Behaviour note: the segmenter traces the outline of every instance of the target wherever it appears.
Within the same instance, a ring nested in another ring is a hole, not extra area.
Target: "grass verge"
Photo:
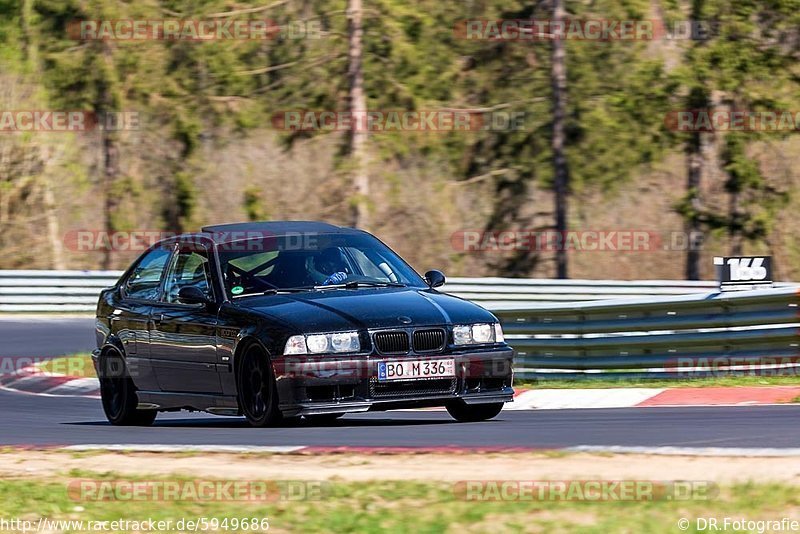
[[[78,354],[68,355],[48,360],[40,364],[39,367],[42,371],[84,378],[89,377],[96,377],[96,373],[92,362],[91,355],[87,353],[80,353]]]
[[[181,519],[267,519],[270,532],[409,532],[598,532],[678,532],[678,520],[685,517],[693,527],[697,517],[779,518],[795,516],[800,508],[800,488],[782,484],[748,484],[724,487],[717,496],[702,500],[663,500],[648,502],[602,502],[484,501],[464,500],[449,483],[399,482],[324,483],[322,496],[313,499],[289,498],[257,503],[224,501],[204,502],[170,500],[164,501],[137,500],[101,501],[76,500],[76,495],[66,489],[74,479],[138,480],[86,472],[72,472],[69,477],[58,481],[0,480],[0,517],[25,519],[35,523],[42,517],[58,521],[113,521],[123,519],[131,521],[171,521],[173,526]],[[263,531],[267,529],[219,528],[210,531]],[[63,532],[81,532],[78,524],[60,527]],[[180,481],[185,479],[147,479]]]

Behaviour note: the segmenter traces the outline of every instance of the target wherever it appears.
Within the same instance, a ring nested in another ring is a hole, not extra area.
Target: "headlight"
[[[499,324],[480,323],[472,325],[458,325],[454,327],[453,331],[454,345],[475,345],[499,342],[504,342],[502,330]]]
[[[473,340],[477,343],[481,344],[493,342],[494,338],[494,331],[492,325],[488,324],[477,324],[472,327],[472,332]]]
[[[360,350],[360,344],[357,332],[346,332],[344,333],[339,333],[331,334],[331,345],[334,352],[356,352]]]
[[[301,335],[297,335],[289,338],[285,346],[284,353],[285,355],[296,354],[307,354],[307,349],[305,336]]]
[[[284,355],[301,354],[343,353],[356,352],[360,351],[360,346],[359,337],[357,332],[342,332],[329,334],[299,335],[293,336],[288,339],[284,351]]]
[[[310,353],[322,353],[327,352],[330,345],[330,338],[326,335],[311,335],[306,337],[306,342],[307,346]]]
[[[467,325],[458,325],[460,326],[455,326],[453,331],[454,335],[454,345],[466,345],[472,342],[471,326]]]

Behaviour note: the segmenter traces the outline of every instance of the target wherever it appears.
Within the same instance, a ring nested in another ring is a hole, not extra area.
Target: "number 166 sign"
[[[772,287],[772,280],[771,257],[767,256],[744,256],[742,257],[714,257],[714,263],[717,268],[721,291],[761,289]]]

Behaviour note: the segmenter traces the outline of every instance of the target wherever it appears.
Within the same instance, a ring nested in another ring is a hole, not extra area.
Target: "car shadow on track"
[[[457,424],[455,421],[443,419],[411,419],[407,418],[397,419],[384,418],[380,419],[349,419],[345,418],[333,422],[322,424],[304,421],[284,424],[273,428],[281,429],[326,428],[371,427],[388,427]],[[246,420],[242,418],[223,419],[219,418],[190,418],[188,419],[169,419],[157,420],[151,428],[252,428]],[[61,424],[76,426],[112,426],[106,421],[83,421],[79,422],[65,422]]]

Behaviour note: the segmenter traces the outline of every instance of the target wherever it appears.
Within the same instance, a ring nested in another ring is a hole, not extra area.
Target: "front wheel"
[[[114,352],[109,352],[100,359],[100,386],[103,409],[108,420],[112,425],[121,426],[151,426],[157,417],[157,410],[137,410],[138,399],[133,381],[127,374],[124,359],[118,354]]]
[[[488,420],[496,416],[501,412],[504,403],[498,403],[476,404],[470,405],[459,400],[457,401],[452,401],[446,404],[446,408],[448,412],[453,418],[459,422],[476,422]]]
[[[242,353],[237,380],[238,398],[241,409],[249,423],[255,427],[265,427],[278,425],[282,422],[283,418],[278,406],[279,402],[274,374],[266,353],[256,344],[252,344]]]

